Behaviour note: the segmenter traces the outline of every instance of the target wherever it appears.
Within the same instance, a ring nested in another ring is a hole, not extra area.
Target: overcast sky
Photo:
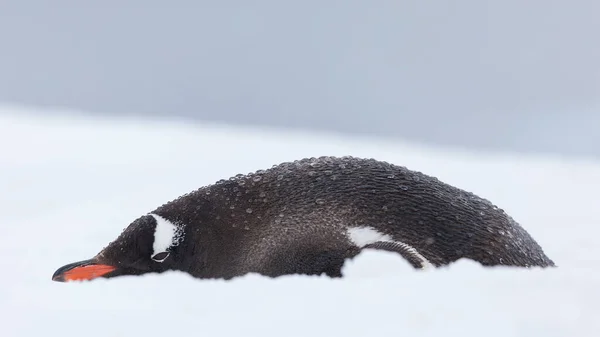
[[[191,120],[292,127],[378,135],[439,144],[511,150],[600,155],[600,1],[590,0],[568,1],[547,0],[389,1],[248,1],[244,0],[200,1],[107,0],[91,2],[59,0],[47,1],[3,0],[0,5],[0,102],[78,108],[101,114],[163,115],[185,117]]]

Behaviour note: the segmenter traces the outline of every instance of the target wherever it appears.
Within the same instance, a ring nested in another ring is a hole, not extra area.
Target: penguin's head
[[[123,275],[139,275],[147,273],[159,273],[176,268],[180,254],[178,250],[185,237],[185,228],[157,214],[149,214],[136,219],[122,232],[120,236],[103,249],[94,258],[69,264],[58,269],[54,274],[52,279],[59,282],[91,280],[100,277],[108,278]]]

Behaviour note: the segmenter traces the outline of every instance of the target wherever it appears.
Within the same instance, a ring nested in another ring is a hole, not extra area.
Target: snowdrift
[[[132,119],[91,119],[68,114],[48,118],[47,111],[0,106],[0,250],[0,312],[2,319],[2,336],[263,336],[543,336],[600,336],[600,246],[598,242],[600,215],[600,163],[574,160],[481,153],[421,147],[406,143],[276,130],[235,128],[219,125],[187,125],[166,121],[142,122]],[[65,284],[50,281],[55,269],[69,262],[91,257],[116,236],[133,219],[182,194],[222,178],[267,167],[279,162],[320,155],[350,155],[375,158],[416,169],[491,200],[518,220],[542,246],[559,268],[526,270],[503,267],[487,269],[465,259],[447,268],[417,273],[405,262],[391,253],[367,251],[345,265],[343,279],[334,280],[323,277],[293,276],[271,279],[252,274],[229,281],[198,280],[180,272]]]

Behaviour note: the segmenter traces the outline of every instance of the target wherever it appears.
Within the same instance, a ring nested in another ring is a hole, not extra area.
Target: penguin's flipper
[[[382,250],[391,252],[395,252],[399,254],[403,257],[416,269],[425,269],[432,268],[435,266],[429,261],[415,249],[408,245],[404,244],[400,242],[388,241],[379,241],[365,245],[362,249],[371,249]]]

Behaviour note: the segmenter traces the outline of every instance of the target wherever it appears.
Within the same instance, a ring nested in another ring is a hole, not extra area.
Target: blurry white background
[[[4,0],[0,4],[0,102],[33,106],[74,108],[98,114],[134,114],[142,116],[179,117],[198,122],[213,121],[243,125],[263,125],[375,135],[472,149],[532,152],[600,157],[600,53],[600,2],[592,0],[566,1],[553,0],[367,1],[306,1],[244,0],[205,1],[107,0],[91,2],[61,0],[47,1]]]

